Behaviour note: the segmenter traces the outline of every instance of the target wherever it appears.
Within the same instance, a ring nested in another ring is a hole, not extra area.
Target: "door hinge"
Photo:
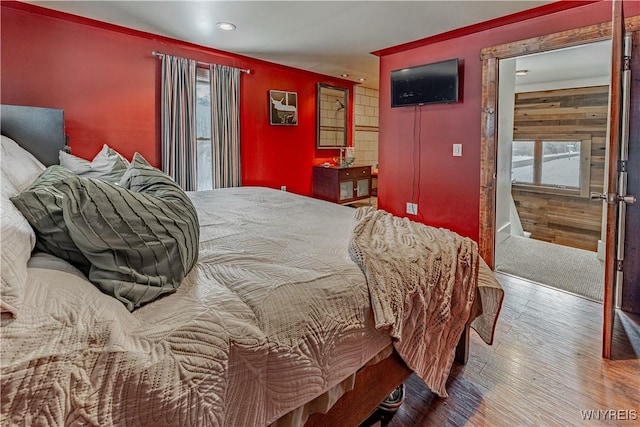
[[[616,259],[615,262],[616,271],[622,272],[623,270],[623,260],[620,260]]]
[[[618,170],[620,173],[624,173],[627,172],[627,160],[619,160],[618,165]]]

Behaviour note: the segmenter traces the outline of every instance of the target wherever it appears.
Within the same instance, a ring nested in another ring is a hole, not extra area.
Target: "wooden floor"
[[[488,346],[472,331],[469,363],[464,366],[454,365],[447,387],[449,397],[445,399],[436,398],[415,375],[406,382],[407,398],[388,426],[393,427],[443,426],[609,426],[640,425],[640,322],[638,318],[619,313],[617,318],[613,360],[601,360],[601,330],[602,306],[597,303],[509,276],[496,274],[505,290],[505,298],[493,346]]]

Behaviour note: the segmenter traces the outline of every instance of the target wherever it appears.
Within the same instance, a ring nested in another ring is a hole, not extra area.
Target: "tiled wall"
[[[359,86],[355,86],[355,109],[354,120],[355,122],[353,144],[355,151],[356,163],[361,164],[369,164],[375,166],[378,162],[379,100],[379,91],[374,89],[367,88]]]

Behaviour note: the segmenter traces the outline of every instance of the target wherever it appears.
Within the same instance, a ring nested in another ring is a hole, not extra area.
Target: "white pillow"
[[[0,313],[9,313],[16,317],[19,308],[22,304],[24,289],[27,279],[27,265],[36,241],[34,232],[27,221],[8,198],[1,197],[1,215],[0,240],[1,264]]]
[[[129,163],[125,158],[106,144],[104,144],[102,149],[91,162],[60,150],[59,157],[60,165],[85,178],[94,178],[113,183],[117,183],[127,170]]]
[[[2,195],[8,199],[18,194],[31,185],[40,174],[45,170],[45,166],[40,162],[30,153],[18,145],[15,141],[8,137],[1,135],[1,156],[0,160],[2,172]]]
[[[1,136],[1,182],[0,208],[1,212],[0,227],[1,276],[0,299],[0,313],[15,316],[22,303],[27,276],[27,263],[37,240],[34,232],[27,221],[12,203],[9,198],[18,194],[31,185],[35,180],[45,169],[44,165],[10,138]]]

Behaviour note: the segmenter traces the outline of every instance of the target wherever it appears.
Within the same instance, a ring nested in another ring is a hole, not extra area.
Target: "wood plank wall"
[[[591,134],[590,192],[599,192],[603,191],[608,107],[608,86],[589,87],[516,94],[514,126],[514,139],[529,138],[533,135],[562,134]],[[532,233],[532,238],[596,252],[601,233],[602,204],[584,197],[541,193],[526,191],[516,186],[511,190],[524,230]]]

